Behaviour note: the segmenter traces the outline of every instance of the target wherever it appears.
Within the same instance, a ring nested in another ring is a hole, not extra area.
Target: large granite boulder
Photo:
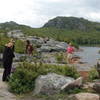
[[[68,100],[100,100],[99,95],[91,93],[80,93],[70,96]]]
[[[39,94],[40,93],[49,95],[52,94],[50,95],[58,93],[61,91],[61,87],[65,85],[67,82],[69,84],[74,81],[74,79],[70,77],[67,77],[53,73],[48,73],[50,74],[44,75],[39,76],[36,80],[34,94]]]

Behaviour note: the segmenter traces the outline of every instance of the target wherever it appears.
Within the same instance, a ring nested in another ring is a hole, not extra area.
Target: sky
[[[6,22],[9,21],[14,21],[20,24],[28,25],[35,28],[41,27],[49,20],[58,16],[62,16],[71,17],[69,16],[80,17],[78,18],[82,17],[91,21],[93,21],[100,22],[100,0],[0,0],[0,23]]]

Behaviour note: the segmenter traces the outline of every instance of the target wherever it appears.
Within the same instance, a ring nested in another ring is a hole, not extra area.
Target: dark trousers
[[[4,70],[3,74],[2,81],[8,81],[8,79],[10,76],[11,72],[12,64],[9,64],[9,66],[4,66]]]

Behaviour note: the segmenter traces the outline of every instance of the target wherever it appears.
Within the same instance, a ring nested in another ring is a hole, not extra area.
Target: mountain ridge
[[[17,24],[16,22],[9,22],[1,24],[0,25],[0,33],[6,33],[13,30],[21,30],[21,31],[25,36],[29,36],[29,35],[33,36],[42,37],[54,38],[55,40],[68,42],[70,41],[74,41],[76,43],[84,45],[99,44],[100,44],[100,23],[98,22],[92,22],[87,20],[83,18],[69,17],[68,16],[66,20],[66,17],[57,17],[51,20],[52,21],[54,22],[53,27],[47,25],[47,22],[46,25],[45,23],[43,27],[39,28],[33,28],[29,26]],[[58,25],[58,27],[54,27],[57,25]],[[49,19],[48,23],[50,21]],[[59,20],[61,21],[58,21]],[[2,26],[4,27],[1,27]]]
[[[74,17],[70,16],[72,17],[66,17],[58,16],[52,19],[48,20],[48,22],[44,24],[41,28],[56,28],[60,29],[73,30],[80,30],[85,31],[93,29],[97,29],[100,28],[100,22],[89,21],[89,20],[82,18]],[[9,22],[0,23],[0,29],[5,29],[10,27],[11,29],[11,26],[13,30],[15,28],[16,29],[22,27],[26,27],[34,29],[33,27],[27,25],[21,24],[19,24],[14,21],[7,21]]]
[[[43,27],[49,27],[47,28],[54,27],[60,29],[73,30],[77,29],[78,30],[86,31],[94,29],[97,29],[95,28],[99,26],[100,28],[100,23],[98,22],[93,22],[83,18],[71,17],[63,17],[57,16],[59,17],[56,17],[50,20],[45,24],[44,25]]]

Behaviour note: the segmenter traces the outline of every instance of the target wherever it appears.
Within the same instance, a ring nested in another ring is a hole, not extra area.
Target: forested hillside
[[[100,44],[100,23],[88,21],[88,20],[82,18],[70,17],[57,17],[53,19],[48,21],[43,27],[39,28],[34,28],[24,25],[20,25],[16,23],[11,21],[12,22],[1,23],[0,26],[0,33],[6,33],[12,30],[18,29],[22,31],[25,35],[34,35],[44,37],[48,37],[56,39],[56,40],[68,42],[69,41],[73,41],[79,44],[86,45],[91,45],[91,44],[93,45]]]

